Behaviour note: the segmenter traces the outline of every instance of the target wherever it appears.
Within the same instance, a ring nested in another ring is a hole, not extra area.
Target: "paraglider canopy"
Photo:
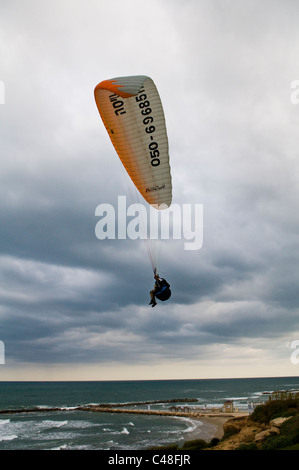
[[[152,79],[143,75],[120,77],[100,82],[95,88],[95,99],[98,109],[108,133],[117,153],[134,184],[146,201],[157,209],[165,209],[171,205],[172,197],[172,188],[168,149],[168,141],[164,114],[160,98],[156,87]]]

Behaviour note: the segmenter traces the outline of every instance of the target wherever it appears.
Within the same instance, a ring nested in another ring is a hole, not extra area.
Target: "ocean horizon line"
[[[270,375],[268,376],[255,376],[233,377],[210,377],[198,378],[182,378],[160,379],[95,379],[80,379],[58,380],[54,379],[44,380],[33,379],[23,380],[3,380],[2,381],[0,377],[0,383],[80,383],[113,382],[119,382],[123,383],[130,382],[169,382],[188,381],[192,381],[225,380],[240,380],[263,379],[273,379],[298,378],[299,375],[278,375],[276,376]]]

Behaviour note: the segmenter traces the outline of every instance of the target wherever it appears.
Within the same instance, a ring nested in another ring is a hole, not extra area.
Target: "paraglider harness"
[[[156,285],[155,283],[154,293],[157,298],[161,301],[165,301],[169,299],[171,295],[170,285],[169,284],[165,279],[162,278],[158,280],[156,278]]]

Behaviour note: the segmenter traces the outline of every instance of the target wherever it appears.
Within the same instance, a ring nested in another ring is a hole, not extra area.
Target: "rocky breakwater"
[[[199,418],[199,414],[196,412],[191,412],[177,411],[177,412],[162,410],[151,410],[128,408],[119,408],[108,406],[101,406],[94,405],[90,406],[78,407],[77,409],[85,411],[99,412],[104,413],[115,413],[138,414],[151,415],[168,416],[172,416],[195,417]]]
[[[101,407],[108,408],[118,408],[127,406],[131,407],[132,406],[136,406],[162,404],[170,403],[168,404],[181,403],[197,403],[199,399],[191,398],[176,398],[174,399],[161,400],[141,401],[134,402],[116,403],[103,403],[96,405],[90,405],[90,409],[92,407],[97,407],[97,408]]]

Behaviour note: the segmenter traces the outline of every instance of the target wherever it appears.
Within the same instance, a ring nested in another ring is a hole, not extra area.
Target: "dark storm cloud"
[[[294,60],[298,38],[296,2],[251,2],[247,6],[237,2],[152,2],[141,6],[132,0],[129,16],[123,2],[113,1],[108,6],[92,1],[86,5],[65,1],[50,6],[45,2],[13,2],[1,7],[1,35],[4,57],[0,77],[5,83],[5,105],[1,105],[0,265],[1,279],[0,339],[5,342],[7,359],[17,363],[103,363],[111,361],[130,364],[163,360],[186,360],[192,357],[213,360],[219,353],[211,347],[220,344],[236,347],[236,355],[246,356],[248,344],[258,349],[262,341],[282,341],[298,331],[298,216],[298,139],[299,109],[290,103],[290,83],[299,74]],[[175,203],[196,203],[204,205],[204,242],[201,251],[184,251],[184,240],[170,240],[163,244],[160,273],[170,281],[173,293],[171,301],[154,309],[147,305],[153,280],[144,242],[128,240],[98,240],[95,235],[95,208],[103,202],[117,207],[117,195],[128,195],[127,180],[102,124],[93,99],[93,88],[101,79],[137,73],[150,74],[158,84],[165,110],[169,137]],[[143,17],[155,24],[155,34],[145,31]],[[100,27],[98,17],[105,18]]]

